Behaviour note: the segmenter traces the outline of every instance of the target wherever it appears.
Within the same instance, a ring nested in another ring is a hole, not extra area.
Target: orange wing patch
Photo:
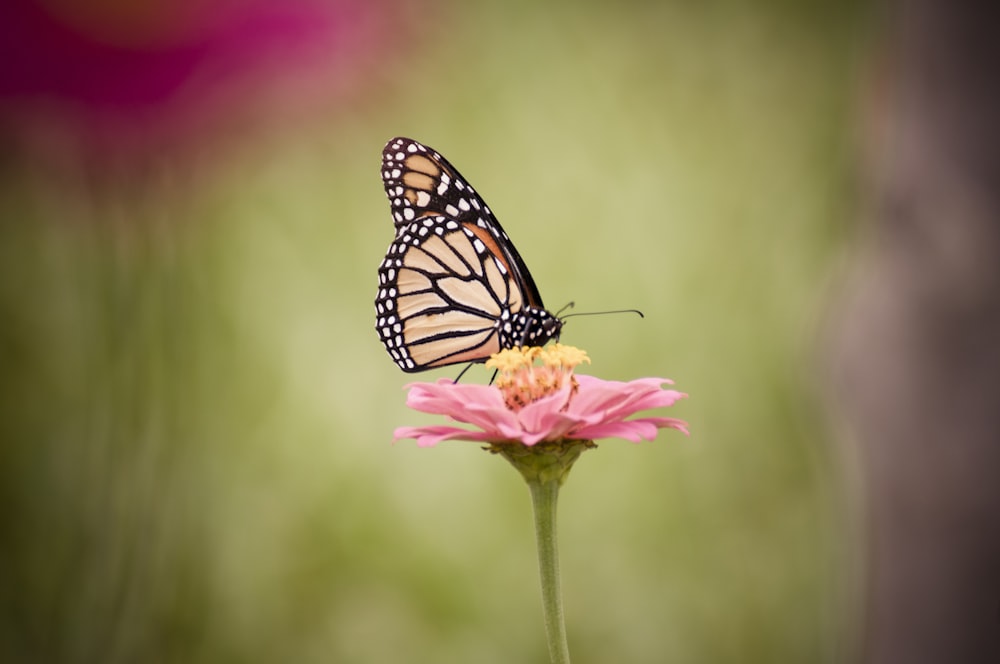
[[[437,178],[443,170],[436,162],[425,156],[420,154],[412,154],[403,160],[403,165],[412,171],[423,173],[432,177]]]
[[[494,256],[501,263],[508,273],[511,273],[511,267],[507,261],[506,257],[490,231],[475,224],[468,223],[463,226],[474,234],[486,247],[488,253]]]
[[[443,169],[436,163],[424,155],[414,154],[407,157],[403,162],[405,169],[401,178],[404,185],[408,188],[430,192],[434,191]],[[418,200],[418,193],[407,191],[406,195],[411,204],[416,204]]]

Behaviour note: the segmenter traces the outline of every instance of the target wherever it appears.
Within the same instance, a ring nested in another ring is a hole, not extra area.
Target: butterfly
[[[376,330],[389,355],[404,372],[415,372],[459,363],[482,362],[498,351],[516,346],[541,346],[560,335],[562,320],[546,310],[529,270],[489,207],[454,167],[440,153],[412,139],[397,137],[389,141],[382,152],[381,174],[397,233],[379,268],[379,287],[375,301]]]

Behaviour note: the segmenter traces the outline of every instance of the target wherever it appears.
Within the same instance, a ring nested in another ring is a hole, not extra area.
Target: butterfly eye
[[[381,174],[397,232],[379,269],[379,288],[376,298],[376,330],[390,357],[405,371],[411,372],[463,362],[481,362],[500,350],[518,345],[542,345],[558,336],[563,322],[546,310],[527,266],[485,202],[449,162],[434,150],[412,139],[394,138],[383,149]]]

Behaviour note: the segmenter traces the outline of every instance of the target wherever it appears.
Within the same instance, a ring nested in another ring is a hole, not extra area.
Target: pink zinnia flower
[[[663,387],[673,382],[663,378],[647,378],[626,382],[609,381],[573,373],[574,367],[590,359],[578,348],[556,344],[545,348],[531,347],[504,350],[491,357],[486,366],[498,370],[496,385],[464,385],[445,379],[434,383],[411,383],[406,403],[415,410],[442,415],[477,428],[471,429],[452,426],[397,427],[393,439],[414,438],[419,446],[431,446],[443,440],[454,439],[489,442],[488,450],[505,458],[521,473],[531,492],[537,542],[544,618],[552,662],[569,662],[569,656],[559,583],[556,531],[556,508],[558,492],[576,460],[585,450],[595,447],[594,439],[614,436],[636,441],[654,439],[659,428],[674,428],[688,435],[686,421],[664,417],[630,417],[645,409],[671,406],[687,394]]]
[[[518,348],[502,351],[489,360],[486,365],[499,371],[496,385],[457,384],[446,378],[433,383],[410,383],[407,405],[415,410],[442,415],[477,428],[471,429],[447,425],[396,428],[393,439],[414,438],[419,446],[432,446],[443,440],[455,439],[503,444],[517,443],[532,447],[540,442],[587,441],[609,437],[624,438],[636,442],[655,439],[659,428],[674,428],[688,435],[687,422],[673,418],[651,416],[627,419],[640,411],[672,405],[688,395],[675,390],[662,388],[673,383],[666,378],[644,378],[627,382],[610,381],[572,373],[575,366],[589,360],[584,352],[573,347],[557,344],[544,348]],[[534,365],[540,359],[542,366]]]

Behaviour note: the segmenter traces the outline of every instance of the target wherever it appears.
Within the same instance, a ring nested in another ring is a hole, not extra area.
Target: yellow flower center
[[[578,389],[572,370],[581,363],[590,361],[584,350],[557,343],[547,347],[517,347],[503,350],[495,354],[486,362],[486,367],[498,370],[496,384],[503,394],[507,407],[514,412],[535,401],[569,386],[572,394]]]

